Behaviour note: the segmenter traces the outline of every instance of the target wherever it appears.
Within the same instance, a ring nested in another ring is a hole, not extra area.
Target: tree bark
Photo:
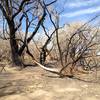
[[[15,23],[11,22],[9,24],[10,37],[10,41],[11,53],[11,57],[13,65],[22,66],[22,60],[20,55],[19,57],[18,50],[19,49],[18,45],[15,34],[16,32],[15,27],[14,29],[14,24]]]

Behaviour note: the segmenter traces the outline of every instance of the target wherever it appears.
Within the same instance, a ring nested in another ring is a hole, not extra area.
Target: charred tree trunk
[[[9,25],[10,37],[10,42],[11,52],[11,56],[12,62],[13,64],[18,66],[22,66],[22,63],[21,56],[19,56],[18,51],[19,47],[18,49],[18,45],[15,34],[16,32],[16,30],[15,30],[13,21],[8,24]]]
[[[40,64],[44,65],[45,64],[46,56],[46,49],[44,48],[43,47],[40,53]]]

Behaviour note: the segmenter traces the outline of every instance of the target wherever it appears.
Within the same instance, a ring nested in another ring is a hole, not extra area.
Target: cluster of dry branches
[[[58,0],[54,0],[48,3],[47,3],[43,0],[20,0],[18,3],[17,0],[0,0],[0,9],[2,13],[2,23],[3,21],[2,28],[2,37],[0,34],[0,38],[5,39],[10,41],[11,52],[12,56],[11,55],[12,61],[13,63],[18,66],[22,66],[26,67],[26,66],[22,58],[26,54],[23,52],[25,52],[31,57],[34,62],[44,69],[53,73],[55,73],[61,76],[65,75],[63,72],[66,72],[66,75],[67,75],[66,69],[69,67],[70,67],[70,76],[73,77],[73,70],[77,70],[79,66],[84,69],[87,70],[87,69],[90,70],[95,67],[99,66],[98,62],[96,60],[96,48],[99,44],[96,40],[96,38],[99,32],[99,28],[94,28],[90,25],[90,22],[94,21],[98,16],[92,19],[88,22],[82,25],[75,31],[71,33],[65,33],[69,34],[63,37],[65,38],[63,42],[64,43],[60,42],[60,38],[59,35],[62,34],[58,31],[62,28],[59,27],[59,13],[55,10],[53,8],[51,11],[50,7],[52,8],[52,5]],[[55,52],[54,49],[54,44],[50,50],[48,50],[47,46],[53,39],[56,40],[56,49],[58,49],[58,52],[56,52],[58,58],[57,62],[61,62],[60,63],[59,67],[61,65],[60,69],[56,68],[49,68],[45,66],[45,62],[47,57],[51,52],[51,51]],[[37,49],[40,53],[39,56],[39,60],[40,62],[37,61],[34,56],[30,51],[29,43],[34,39],[35,35],[37,35],[38,32],[41,32],[41,30],[43,30],[42,32],[44,33],[46,37],[46,40],[41,47],[41,49],[39,48],[37,43],[34,41],[32,42],[34,42]],[[48,19],[49,21],[52,26],[52,32],[50,33],[49,34],[50,30],[48,30],[50,26],[47,28],[46,24],[45,26],[45,21],[47,21]],[[25,26],[25,29],[24,27],[25,32],[23,33],[20,31],[23,26],[23,22]],[[17,36],[20,35],[19,37]]]

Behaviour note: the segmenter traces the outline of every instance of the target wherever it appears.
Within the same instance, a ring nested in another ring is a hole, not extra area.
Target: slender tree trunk
[[[40,64],[44,65],[45,64],[46,56],[46,48],[45,47],[43,48],[42,49],[40,53]]]

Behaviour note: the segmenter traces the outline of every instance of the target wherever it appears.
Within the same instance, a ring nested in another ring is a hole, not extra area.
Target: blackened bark
[[[40,53],[40,64],[44,65],[45,64],[46,56],[46,49],[44,48],[43,47]]]
[[[13,20],[12,22],[8,23],[10,32],[10,40],[11,52],[11,56],[13,64],[18,66],[22,66],[22,63],[21,56],[19,56],[18,51],[19,47],[18,49],[18,44],[15,36],[16,30],[15,31]]]

